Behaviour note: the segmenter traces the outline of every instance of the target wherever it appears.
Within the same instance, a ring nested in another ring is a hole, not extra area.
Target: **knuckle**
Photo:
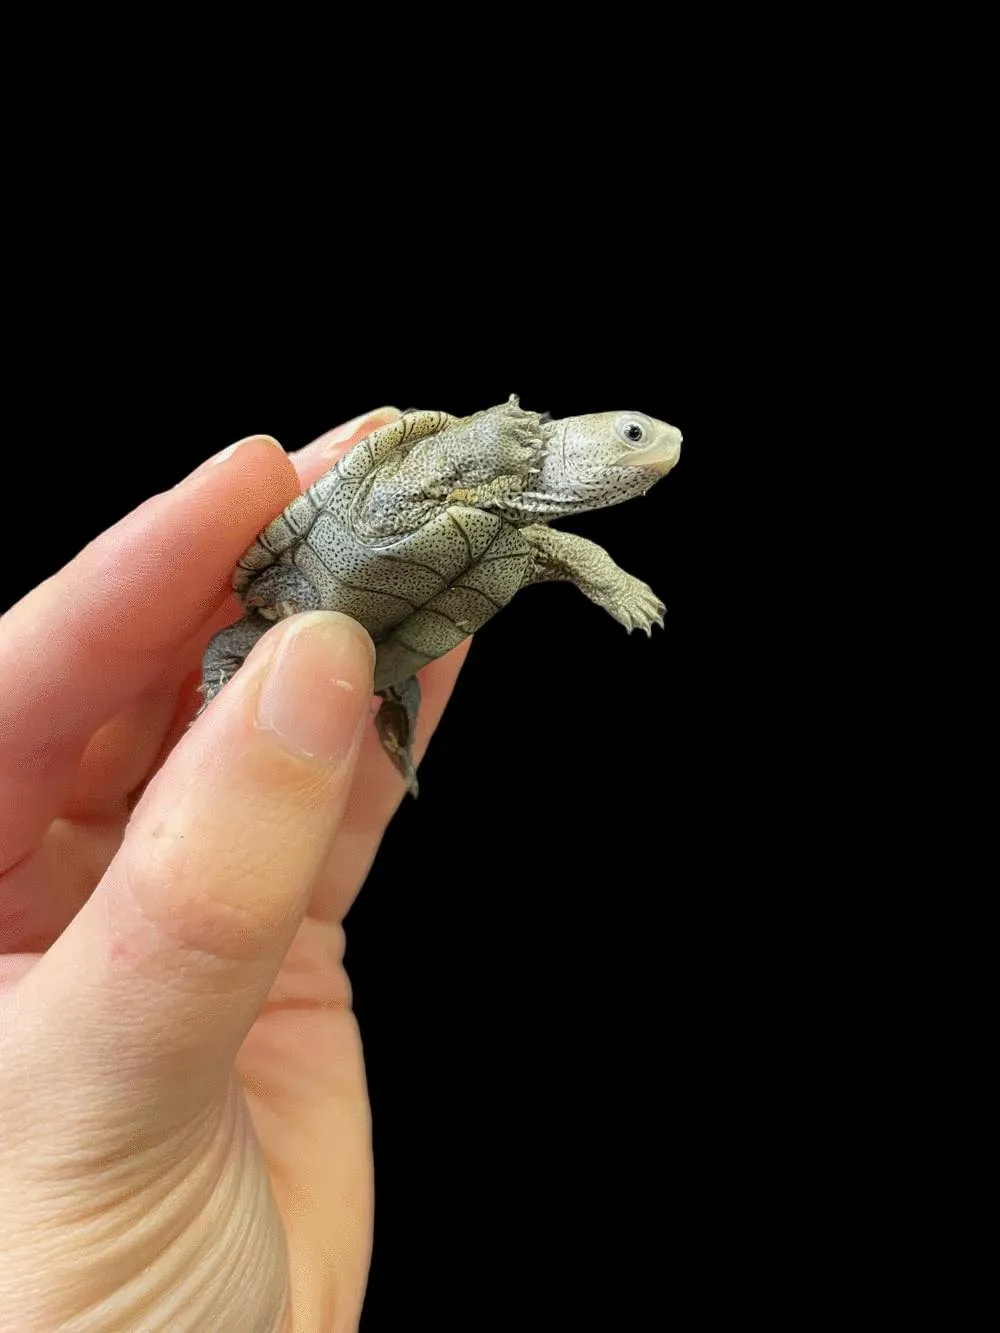
[[[283,840],[277,828],[262,828],[258,819],[256,836],[251,839],[205,838],[203,834],[182,827],[168,815],[130,846],[125,868],[125,889],[144,925],[176,950],[192,956],[235,962],[254,958],[267,948],[275,928],[289,917],[286,887],[288,871],[280,851]]]

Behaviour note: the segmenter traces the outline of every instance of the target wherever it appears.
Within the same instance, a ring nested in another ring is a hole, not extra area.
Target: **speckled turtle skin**
[[[524,410],[514,395],[506,403],[462,419],[438,411],[412,411],[360,441],[265,528],[238,563],[232,584],[247,611],[243,619],[214,637],[204,655],[202,690],[207,705],[274,620],[305,610],[330,609],[349,614],[366,627],[376,645],[375,689],[383,701],[375,719],[384,747],[415,796],[417,786],[411,751],[419,706],[418,670],[474,633],[527,584],[550,579],[570,580],[629,629],[661,625],[664,608],[646,584],[621,570],[598,545],[546,526],[554,518],[618,503],[645,491],[675,465],[682,440],[677,429],[636,412],[607,413],[555,420]]]

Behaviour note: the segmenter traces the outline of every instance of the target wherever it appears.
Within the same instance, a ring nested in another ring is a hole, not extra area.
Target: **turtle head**
[[[682,435],[676,427],[637,412],[610,412],[547,421],[542,424],[546,445],[539,474],[533,478],[529,493],[523,493],[519,500],[537,516],[567,514],[605,507],[642,494],[675,466],[680,454]]]
[[[640,493],[669,471],[679,458],[682,435],[675,427],[637,412],[616,412],[576,417],[552,424],[557,428],[555,444],[561,453],[567,476],[590,482],[612,475],[629,487],[629,495]]]

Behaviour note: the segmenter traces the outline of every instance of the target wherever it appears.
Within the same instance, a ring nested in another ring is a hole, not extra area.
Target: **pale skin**
[[[202,651],[211,634],[240,613],[227,588],[235,563],[262,527],[355,441],[399,415],[381,408],[290,457],[266,437],[253,437],[125,518],[0,619],[0,1275],[0,1327],[7,1333],[101,1333],[238,1329],[262,1333],[343,1333],[357,1327],[369,1262],[373,1209],[369,1116],[361,1045],[343,963],[343,921],[405,788],[385,757],[371,721],[371,643],[347,617],[321,612],[282,621],[262,639],[235,678],[190,729]],[[467,644],[422,670],[418,759],[440,719]],[[170,573],[151,595],[154,570]]]

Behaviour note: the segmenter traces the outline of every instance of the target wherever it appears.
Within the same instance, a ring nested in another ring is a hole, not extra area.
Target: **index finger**
[[[173,489],[150,499],[89,545],[61,571],[32,591],[0,620],[0,874],[33,850],[66,794],[86,743],[98,728],[162,672],[164,662],[188,640],[228,593],[233,566],[259,530],[300,492],[296,472],[287,455],[271,437],[254,436],[233,445]]]

